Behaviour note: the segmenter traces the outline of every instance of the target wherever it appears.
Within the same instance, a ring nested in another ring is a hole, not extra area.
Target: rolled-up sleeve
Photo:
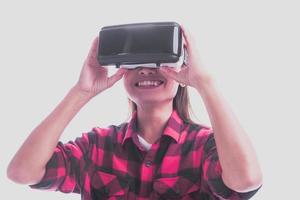
[[[89,133],[85,133],[74,141],[71,141],[65,144],[61,142],[58,143],[51,158],[48,162],[46,166],[46,170],[44,176],[40,182],[36,184],[30,186],[31,188],[48,190],[57,191],[68,193],[72,192],[76,193],[80,193],[80,181],[83,169],[85,165],[86,159],[84,158],[90,147],[91,143],[94,133],[90,131]]]
[[[211,133],[208,137],[204,147],[204,153],[202,169],[202,181],[204,181],[208,186],[213,196],[219,199],[238,200],[243,200],[250,199],[259,189],[259,188],[255,190],[244,193],[237,192],[227,187],[224,183],[222,179],[222,169],[220,164],[218,155],[215,141],[213,133]]]

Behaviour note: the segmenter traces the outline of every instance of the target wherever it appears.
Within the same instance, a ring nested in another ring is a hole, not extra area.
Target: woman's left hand
[[[179,70],[171,67],[163,66],[159,68],[163,75],[164,75],[173,79],[182,84],[190,86],[196,88],[196,87],[200,87],[211,78],[209,74],[204,68],[200,60],[200,58],[196,48],[196,45],[191,35],[185,30],[181,27],[183,33],[184,39],[184,45],[187,51],[187,65],[183,64],[183,65]]]

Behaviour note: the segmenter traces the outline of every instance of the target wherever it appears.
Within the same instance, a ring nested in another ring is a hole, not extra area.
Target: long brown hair
[[[195,123],[191,118],[190,113],[191,115],[192,110],[189,99],[188,91],[188,87],[181,87],[179,84],[177,92],[173,100],[173,109],[175,109],[182,120],[186,123],[190,123],[194,124]],[[131,115],[132,114],[137,110],[137,106],[134,102],[129,99],[128,98],[129,103],[129,107],[131,111]]]

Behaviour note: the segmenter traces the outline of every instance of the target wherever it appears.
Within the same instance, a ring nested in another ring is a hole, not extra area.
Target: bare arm
[[[61,135],[66,127],[83,106],[92,98],[106,89],[112,86],[116,82],[121,79],[126,70],[122,69],[118,70],[115,74],[110,77],[108,77],[107,69],[99,65],[96,58],[99,40],[97,37],[93,43],[92,47],[82,69],[79,80],[62,101],[32,132],[28,137],[12,159],[7,169],[7,174],[10,179],[18,183],[27,184],[34,184],[39,182],[42,178],[45,172],[45,166],[51,157]]]
[[[201,82],[196,88],[203,100],[209,115],[213,130],[220,162],[222,169],[222,177],[225,184],[236,191],[241,192],[246,192],[258,188],[262,183],[262,175],[259,163],[254,149],[249,138],[231,109],[229,105],[217,89],[214,83],[210,78],[206,83]]]
[[[10,163],[7,171],[8,177],[16,182],[24,184],[33,184],[39,182],[43,176],[45,171],[45,167],[48,161],[51,157],[61,135],[66,127],[73,118],[84,105],[88,102],[88,98],[87,98],[79,91],[77,87],[73,87],[70,91],[58,106],[54,109],[52,113],[37,126],[32,132],[15,155]]]

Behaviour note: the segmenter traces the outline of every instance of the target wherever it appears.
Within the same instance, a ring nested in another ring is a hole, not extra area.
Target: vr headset
[[[179,24],[172,22],[157,22],[155,23],[140,23],[111,26],[107,26],[102,28],[99,34],[100,40],[98,50],[98,62],[102,65],[113,65],[117,67],[133,69],[137,67],[151,67],[153,68],[161,66],[179,67],[186,62],[186,51],[183,45],[182,38],[182,32]]]

